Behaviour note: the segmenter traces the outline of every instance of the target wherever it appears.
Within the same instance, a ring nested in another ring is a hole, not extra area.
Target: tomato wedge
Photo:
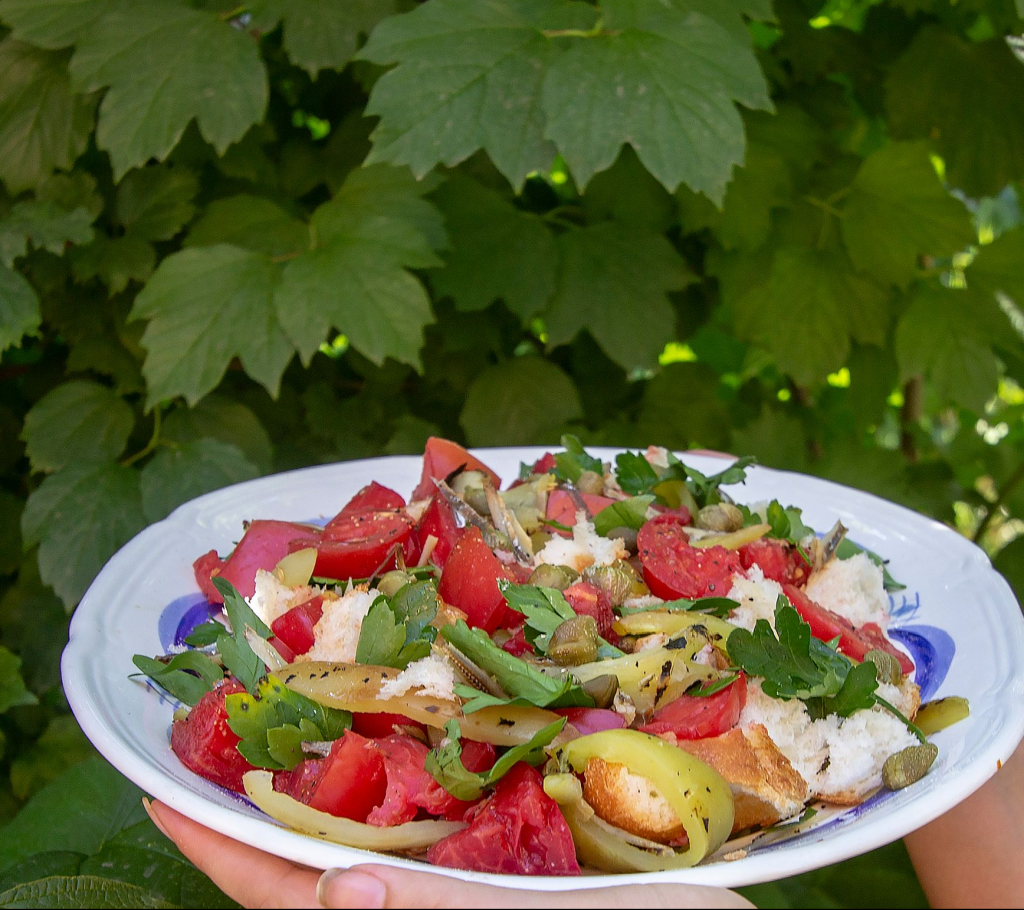
[[[307,804],[313,808],[335,816],[365,822],[372,811],[383,803],[387,789],[387,780],[383,757],[373,742],[349,730],[341,739],[335,741],[316,778],[308,787],[309,793]]]
[[[496,488],[501,487],[501,480],[495,472],[460,445],[452,441],[437,437],[429,437],[425,447],[421,480],[411,496],[413,500],[430,498],[436,490],[433,480],[443,479],[460,467],[483,472],[489,475]]]
[[[397,510],[405,507],[406,503],[403,497],[393,490],[374,481],[360,489],[351,500],[341,510],[340,515],[363,511]]]
[[[784,585],[782,590],[800,615],[810,626],[812,635],[823,641],[830,641],[839,636],[838,650],[856,661],[863,661],[867,652],[873,649],[884,651],[897,659],[904,674],[914,672],[915,666],[911,658],[894,646],[886,637],[878,624],[869,623],[857,628],[850,621],[812,601],[803,590],[791,585]]]
[[[638,728],[643,732],[655,735],[672,734],[679,739],[691,740],[718,736],[731,730],[737,723],[747,700],[747,687],[745,674],[740,672],[736,681],[726,688],[712,695],[703,697],[683,695],[655,713],[649,723]]]
[[[571,496],[563,490],[553,490],[548,497],[545,519],[571,527],[575,524],[577,508],[576,504]],[[615,500],[599,495],[583,493],[581,495],[590,512],[591,516],[595,516],[607,506],[613,504]],[[568,532],[564,532],[551,528],[552,532],[568,536]]]
[[[312,648],[315,642],[314,628],[321,618],[323,610],[323,599],[320,594],[306,602],[291,609],[272,622],[271,628],[276,640],[280,640],[295,657],[304,654]]]
[[[320,529],[306,525],[272,520],[256,520],[251,523],[236,548],[226,561],[222,561],[213,550],[196,560],[193,567],[197,582],[210,603],[223,603],[223,598],[212,583],[212,577],[219,576],[232,583],[244,597],[251,597],[255,590],[255,577],[259,569],[272,570],[282,558],[292,552],[307,547],[316,547],[320,537]]]
[[[238,751],[237,746],[241,739],[229,727],[225,700],[227,696],[245,691],[244,686],[236,680],[229,680],[204,695],[184,719],[174,721],[171,728],[171,748],[185,766],[203,778],[239,793],[245,792],[242,780],[243,775],[254,768]]]
[[[740,559],[736,552],[719,547],[697,548],[690,546],[681,516],[666,514],[656,517],[645,523],[638,534],[637,544],[645,581],[653,594],[667,600],[681,598],[700,598],[712,596],[725,596],[731,588],[733,575],[742,569]]]
[[[325,526],[319,545],[314,573],[319,576],[338,579],[365,578],[377,571],[385,571],[395,567],[397,547],[408,543],[414,524],[405,512],[400,510],[342,512]]]
[[[468,626],[482,628],[491,635],[498,627],[520,623],[523,615],[509,610],[497,584],[499,579],[513,580],[511,573],[504,567],[484,541],[479,529],[471,526],[463,533],[444,566],[438,585],[438,592],[443,600],[466,613]]]
[[[430,560],[439,567],[443,567],[462,532],[457,525],[451,507],[435,492],[428,507],[422,516],[415,530],[415,551],[420,554],[430,536],[434,536],[437,542],[430,556]]]
[[[776,539],[762,538],[758,540],[740,547],[738,551],[743,568],[748,569],[756,563],[766,577],[782,584],[805,585],[808,579],[810,566],[794,545]]]

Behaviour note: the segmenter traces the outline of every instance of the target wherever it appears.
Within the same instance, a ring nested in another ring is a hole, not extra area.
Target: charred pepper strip
[[[734,804],[730,787],[716,771],[687,753],[661,739],[633,730],[622,729],[601,732],[576,739],[553,751],[558,763],[580,774],[592,758],[624,765],[629,771],[647,778],[677,814],[687,835],[689,846],[685,851],[647,850],[629,843],[597,820],[590,806],[570,788],[561,789],[569,801],[563,807],[563,813],[572,831],[580,859],[605,871],[625,872],[652,871],[692,867],[719,848],[730,836],[734,818]]]

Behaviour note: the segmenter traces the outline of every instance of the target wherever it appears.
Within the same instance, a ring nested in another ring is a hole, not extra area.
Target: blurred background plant
[[[133,534],[197,494],[273,471],[380,454],[418,453],[431,433],[481,446],[553,442],[567,429],[593,444],[717,447],[867,489],[951,524],[986,548],[1019,592],[1024,588],[1024,235],[1019,194],[1024,176],[1023,2],[1015,0],[601,0],[427,0],[0,0],[0,825],[0,905],[215,906],[225,901],[139,815],[139,792],[96,758],[67,711],[58,670],[71,612],[102,563]],[[924,900],[900,844],[843,865],[749,891],[762,906],[923,906]]]

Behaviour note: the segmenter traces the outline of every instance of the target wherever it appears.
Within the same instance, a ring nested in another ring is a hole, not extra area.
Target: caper
[[[598,630],[596,622],[591,616],[580,615],[564,621],[552,632],[548,648],[548,656],[563,666],[574,666],[596,661],[598,651]]]
[[[926,743],[908,747],[888,757],[883,765],[882,778],[885,786],[893,790],[905,788],[923,778],[938,756],[938,747],[930,743]]]
[[[531,545],[534,553],[538,553],[552,538],[551,532],[540,530],[542,531],[536,531],[530,534]]]
[[[875,664],[877,669],[877,678],[879,682],[884,682],[896,686],[901,684],[903,677],[902,670],[898,661],[893,655],[877,649],[873,649],[867,652],[864,659]]]
[[[637,541],[638,533],[635,529],[623,526],[616,526],[608,531],[606,537],[610,539],[621,539],[625,548],[631,553],[637,553]]]
[[[540,564],[531,574],[528,581],[530,585],[553,588],[563,590],[571,585],[578,579],[579,575],[575,570],[568,566],[548,564]]]
[[[583,683],[581,687],[585,693],[593,699],[597,708],[608,708],[613,704],[619,687],[618,678],[611,674],[605,674],[593,678]]]
[[[620,606],[627,598],[642,596],[649,593],[648,588],[629,564],[621,560],[607,566],[591,566],[584,570],[583,578],[596,586],[606,594],[612,606]]]
[[[921,706],[914,720],[916,725],[927,735],[937,732],[969,716],[969,704],[966,698],[951,696],[929,702]]]
[[[698,529],[721,532],[730,532],[738,530],[743,527],[744,519],[742,512],[734,505],[727,503],[718,503],[701,508],[695,519],[695,524]]]
[[[375,587],[382,593],[389,598],[394,596],[401,588],[415,580],[413,576],[406,572],[398,569],[387,572],[376,582]]]
[[[582,493],[597,495],[602,495],[604,491],[604,480],[603,476],[593,471],[586,470],[581,473],[576,482],[577,489]]]

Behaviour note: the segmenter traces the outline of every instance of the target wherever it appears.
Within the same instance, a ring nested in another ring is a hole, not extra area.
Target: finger
[[[639,887],[635,885],[597,889],[554,892],[527,891],[466,882],[429,873],[416,872],[384,866],[366,865],[347,870],[330,870],[321,877],[318,893],[322,906],[329,908],[474,908],[480,907],[531,910],[535,908],[624,908],[637,906],[638,900],[646,908],[749,908],[754,906],[736,893],[722,889],[697,886],[653,884]]]
[[[155,802],[145,806],[155,824],[178,846],[182,853],[230,897],[245,907],[318,908],[317,887],[319,873],[248,846],[204,827],[163,804]]]

